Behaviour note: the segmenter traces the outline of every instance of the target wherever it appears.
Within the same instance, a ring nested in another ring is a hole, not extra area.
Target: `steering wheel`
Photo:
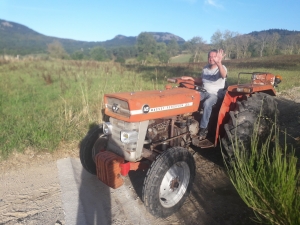
[[[203,87],[193,84],[186,82],[180,82],[179,86],[182,87],[190,88],[188,86],[192,85],[193,86],[195,87],[193,89],[198,91],[201,92],[207,92],[206,89],[203,88]]]

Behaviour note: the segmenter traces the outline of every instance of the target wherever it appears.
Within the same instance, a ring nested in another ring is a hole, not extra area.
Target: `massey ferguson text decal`
[[[149,107],[149,105],[145,104],[142,108],[141,110],[134,110],[130,111],[130,114],[133,115],[149,113],[157,112],[162,111],[175,109],[180,108],[188,107],[193,105],[193,102],[189,102],[187,103],[183,103],[174,105],[164,106],[157,107],[153,108]]]

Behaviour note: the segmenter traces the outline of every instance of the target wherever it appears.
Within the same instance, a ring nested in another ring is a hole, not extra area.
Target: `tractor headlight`
[[[136,131],[121,131],[121,137],[120,137],[122,142],[125,143],[132,143],[137,142],[138,138],[138,132]]]
[[[109,135],[107,134],[112,134],[112,126],[110,122],[107,122],[103,123],[103,133]]]

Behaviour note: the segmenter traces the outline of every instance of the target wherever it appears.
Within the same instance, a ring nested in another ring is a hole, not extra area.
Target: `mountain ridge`
[[[103,41],[83,41],[66,38],[61,38],[49,36],[40,33],[24,25],[6,20],[0,19],[0,54],[19,54],[21,55],[28,54],[45,53],[47,49],[47,45],[53,42],[57,41],[61,43],[66,51],[69,53],[82,49],[92,48],[98,46],[100,46],[108,48],[126,46],[131,46],[135,45],[137,37],[131,36],[127,36],[120,34],[109,40]],[[166,32],[146,32],[153,35],[153,36],[157,42],[167,42],[173,39],[175,39],[180,45],[186,41],[184,39],[176,35]]]
[[[97,46],[101,46],[107,48],[112,48],[125,46],[126,47],[134,46],[137,40],[137,36],[127,36],[120,34],[109,40],[103,41],[84,41],[76,40],[68,38],[62,38],[44,35],[24,25],[6,20],[0,19],[0,54],[24,55],[28,54],[32,54],[47,53],[47,47],[50,43],[57,42],[61,43],[67,53],[71,54],[76,51],[88,50]],[[185,40],[179,36],[173,34],[168,32],[145,32],[150,34],[154,37],[157,42],[163,42],[167,43],[174,38],[179,44],[184,44]],[[262,33],[272,34],[277,33],[281,36],[285,36],[297,34],[300,34],[300,31],[291,31],[284,29],[268,29],[270,30],[254,31],[243,35],[249,35],[255,37]]]

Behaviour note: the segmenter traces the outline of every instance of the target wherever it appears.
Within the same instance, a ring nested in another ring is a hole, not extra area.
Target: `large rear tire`
[[[269,95],[265,93],[256,93],[249,97],[245,97],[242,101],[237,101],[236,105],[235,110],[229,112],[230,118],[228,123],[223,126],[226,132],[224,137],[221,139],[224,149],[225,147],[229,162],[234,158],[234,150],[237,146],[239,150],[250,151],[251,139],[253,134],[254,128],[257,128],[257,136],[261,142],[266,139],[270,133],[279,113],[278,114],[277,104],[275,101],[274,97]]]
[[[180,147],[173,147],[168,149],[158,156],[157,160],[153,162],[147,173],[144,183],[142,197],[147,210],[153,215],[157,217],[162,217],[164,218],[169,216],[178,210],[183,204],[190,192],[195,175],[195,162],[193,156],[189,153],[187,149]]]
[[[83,167],[90,173],[94,175],[96,175],[96,165],[94,159],[97,153],[101,150],[106,148],[107,144],[107,138],[105,137],[101,137],[102,133],[103,135],[102,126],[97,125],[90,129],[89,131],[80,144],[80,160]]]

